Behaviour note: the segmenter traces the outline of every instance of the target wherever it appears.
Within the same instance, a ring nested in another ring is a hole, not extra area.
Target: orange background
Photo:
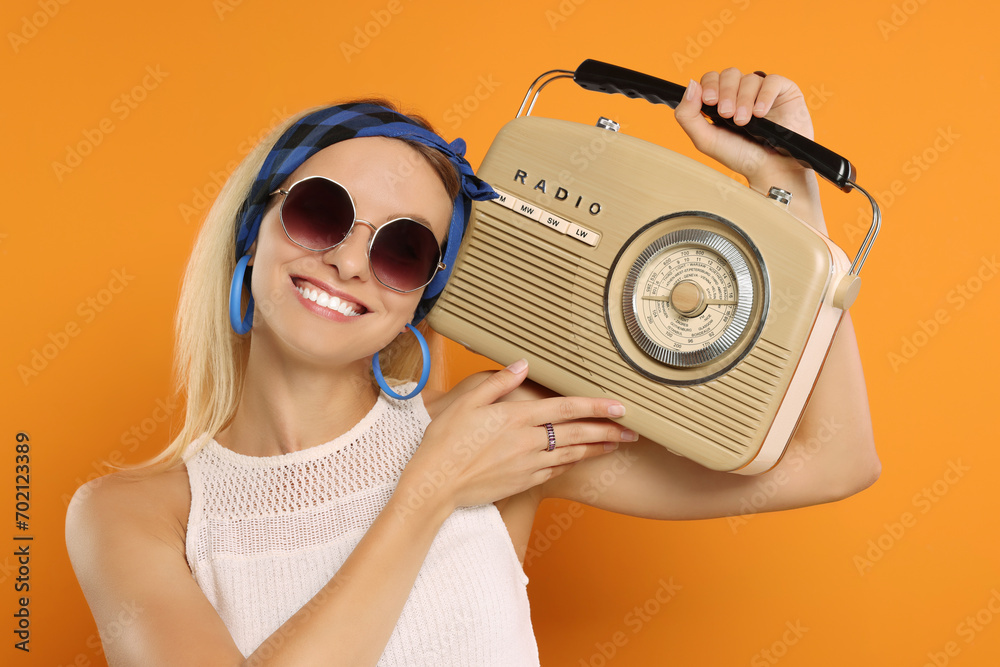
[[[7,0],[0,11],[5,43],[0,49],[6,88],[2,128],[6,215],[0,223],[3,374],[0,529],[0,653],[5,664],[101,665],[95,627],[69,564],[62,534],[66,501],[79,484],[98,473],[101,459],[138,460],[156,453],[176,430],[183,410],[169,405],[172,325],[182,270],[216,183],[276,119],[306,106],[369,93],[389,95],[422,112],[448,137],[465,136],[475,166],[535,75],[594,57],[677,81],[730,65],[786,74],[810,96],[818,139],[856,164],[862,185],[879,194],[886,225],[864,271],[865,287],[852,311],[861,346],[883,474],[874,488],[838,504],[730,521],[659,523],[547,502],[537,520],[529,588],[543,665],[995,665],[1000,661],[1000,608],[996,513],[998,355],[994,352],[1000,285],[993,263],[1000,242],[990,173],[997,155],[998,59],[995,30],[1000,14],[992,3],[901,0],[791,3],[774,0],[713,0],[697,3],[562,1],[485,3],[360,0],[349,3],[184,0],[168,3]],[[565,82],[546,93],[536,113],[592,123],[599,113],[616,118],[634,134],[696,156],[666,108],[583,91]],[[31,654],[13,650],[17,533],[31,535]],[[823,185],[830,235],[852,255],[860,241],[863,198]],[[14,529],[14,444],[19,430],[31,435],[30,530]],[[448,381],[491,364],[449,344]],[[68,171],[53,168],[77,145],[93,148]],[[664,604],[663,585],[680,586]]]

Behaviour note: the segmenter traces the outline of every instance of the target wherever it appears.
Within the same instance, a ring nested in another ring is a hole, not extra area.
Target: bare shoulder
[[[182,545],[190,504],[190,492],[186,468],[181,465],[172,469],[143,477],[134,477],[118,472],[93,480],[79,487],[74,494],[67,511],[67,539],[72,532],[116,525],[136,524],[146,530],[159,532],[164,536],[172,534],[180,537]]]
[[[99,625],[102,616],[116,606],[114,596],[109,594],[121,584],[142,579],[151,563],[169,563],[178,571],[189,571],[184,546],[187,530],[187,518],[190,501],[186,470],[184,466],[139,478],[118,472],[88,482],[76,490],[66,512],[66,550],[81,588]]]
[[[101,634],[102,646],[110,665],[157,664],[167,665],[214,664],[240,664],[240,655],[226,627],[194,579],[186,558],[185,544],[190,495],[186,469],[183,465],[137,479],[118,472],[92,481],[78,488],[71,501],[66,517],[66,541],[71,563]],[[123,623],[126,618],[128,632],[112,632]]]

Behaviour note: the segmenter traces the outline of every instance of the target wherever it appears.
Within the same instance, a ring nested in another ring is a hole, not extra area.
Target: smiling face
[[[400,294],[383,286],[371,273],[366,250],[374,229],[362,223],[356,223],[351,235],[336,247],[322,252],[310,251],[291,242],[285,234],[278,214],[283,197],[275,194],[266,211],[253,250],[252,290],[255,302],[253,341],[273,343],[291,354],[323,363],[343,364],[366,359],[387,345],[409,323],[424,290]],[[376,228],[395,218],[407,217],[426,222],[441,245],[444,239],[452,213],[452,201],[438,175],[422,156],[401,141],[382,137],[354,138],[327,147],[305,161],[280,187],[285,190],[307,176],[325,176],[343,185],[354,199],[358,219],[370,222]],[[322,294],[315,303],[307,297]]]

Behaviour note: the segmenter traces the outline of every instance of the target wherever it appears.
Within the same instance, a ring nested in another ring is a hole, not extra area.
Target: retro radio
[[[571,78],[584,89],[623,94],[676,107],[685,88],[647,75],[588,59],[576,71],[554,70],[535,79],[517,114],[498,134],[477,173],[502,195],[496,200],[477,203],[451,279],[427,319],[436,331],[504,365],[527,357],[532,379],[564,395],[615,397],[628,407],[620,422],[676,453],[712,469],[750,474],[766,471],[778,461],[794,431],[845,311],[858,295],[860,271],[878,231],[881,219],[875,200],[857,185],[850,162],[813,142],[770,121],[756,118],[741,129],[705,105],[702,112],[716,124],[763,142],[809,166],[843,190],[859,189],[873,205],[872,227],[852,263],[838,246],[786,210],[790,194],[773,188],[767,198],[703,164],[620,132],[607,118],[592,126],[530,115],[541,89],[556,79]]]

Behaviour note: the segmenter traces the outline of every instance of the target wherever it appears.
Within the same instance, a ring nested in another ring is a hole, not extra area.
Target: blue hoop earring
[[[240,316],[242,292],[245,271],[251,256],[245,254],[237,263],[231,283],[229,298],[229,313],[230,323],[234,331],[241,335],[249,332],[252,326],[254,306],[252,292],[249,296],[249,304],[245,316],[241,322]]]
[[[410,393],[406,395],[401,395],[390,388],[387,384],[382,373],[379,362],[379,355],[377,352],[372,358],[372,368],[376,381],[383,392],[395,399],[406,400],[414,397],[421,392],[428,380],[430,371],[430,354],[428,345],[425,339],[419,331],[408,322],[406,326],[416,337],[420,346],[422,355],[422,369],[421,376],[414,390]]]

